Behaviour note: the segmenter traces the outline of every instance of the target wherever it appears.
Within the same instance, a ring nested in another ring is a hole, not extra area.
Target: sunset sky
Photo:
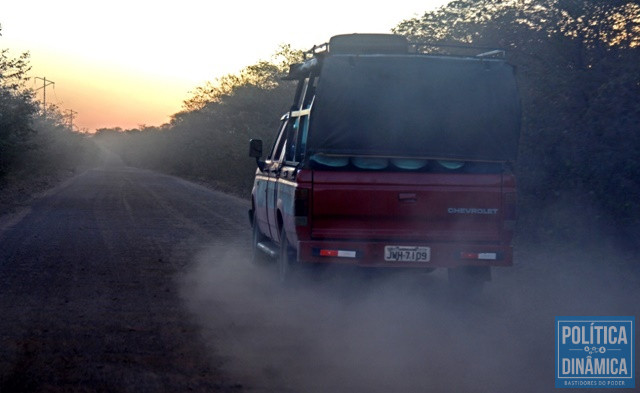
[[[64,111],[70,109],[77,112],[73,124],[80,129],[93,130],[104,127],[136,128],[140,125],[161,125],[181,109],[182,102],[194,88],[225,74],[232,73],[261,59],[269,59],[281,44],[288,43],[299,49],[307,49],[315,44],[326,42],[331,35],[346,33],[387,33],[402,20],[414,17],[445,4],[448,0],[396,0],[387,2],[347,1],[292,2],[283,0],[222,2],[189,0],[176,1],[116,0],[97,2],[70,0],[22,0],[5,2],[0,9],[1,38],[0,48],[8,48],[10,56],[15,57],[25,51],[31,52],[32,78],[44,77],[55,82],[54,86],[47,87],[47,102],[56,104]],[[31,84],[34,89],[42,86],[42,80],[33,80]],[[43,100],[41,88],[38,92],[38,100]]]

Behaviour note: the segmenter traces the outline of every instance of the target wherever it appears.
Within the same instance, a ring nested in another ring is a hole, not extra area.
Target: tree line
[[[72,130],[58,107],[49,104],[45,111],[35,99],[35,92],[26,85],[29,80],[28,73],[30,69],[29,53],[23,53],[16,57],[12,56],[8,49],[1,49],[0,54],[0,188],[10,183],[44,175],[54,175],[59,171],[75,172],[79,166],[95,164],[97,147],[83,135]]]

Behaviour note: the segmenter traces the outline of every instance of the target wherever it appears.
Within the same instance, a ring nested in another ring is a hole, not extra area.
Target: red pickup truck
[[[278,135],[266,158],[262,159],[262,140],[250,141],[250,155],[258,162],[249,214],[253,229],[254,260],[267,255],[277,261],[280,280],[286,281],[297,264],[350,264],[368,268],[385,267],[428,269],[448,268],[450,284],[458,287],[481,288],[484,281],[490,280],[490,267],[512,265],[512,239],[516,217],[516,181],[512,168],[517,154],[520,129],[520,109],[513,68],[502,59],[490,56],[447,56],[422,54],[402,36],[353,34],[333,37],[327,44],[313,49],[304,63],[291,65],[288,79],[299,81],[291,110],[282,117]]]

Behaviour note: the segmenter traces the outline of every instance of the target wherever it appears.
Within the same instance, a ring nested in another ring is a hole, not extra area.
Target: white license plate
[[[430,262],[430,247],[406,246],[385,246],[385,261],[402,262]]]

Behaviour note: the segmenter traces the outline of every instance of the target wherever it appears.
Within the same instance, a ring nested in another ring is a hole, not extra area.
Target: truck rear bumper
[[[450,243],[426,244],[406,243],[394,241],[382,242],[334,241],[312,241],[298,241],[298,261],[305,263],[335,263],[353,265],[365,267],[411,267],[422,268],[470,266],[511,266],[513,262],[513,251],[511,246],[482,244],[470,244]],[[385,250],[386,246],[413,247],[419,247],[423,251],[428,247],[429,259],[425,261],[415,262],[390,260],[385,260]]]

